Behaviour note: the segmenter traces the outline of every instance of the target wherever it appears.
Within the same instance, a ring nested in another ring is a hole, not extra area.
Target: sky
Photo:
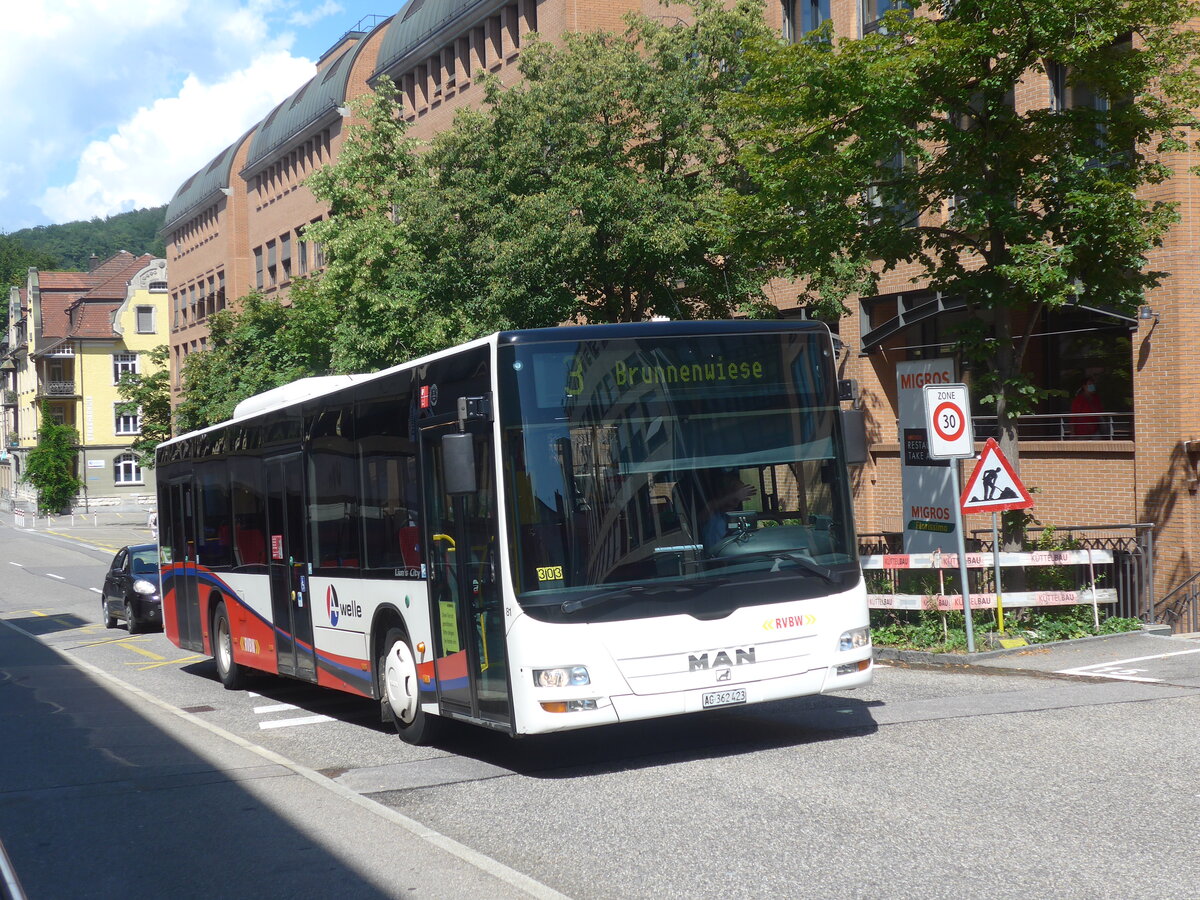
[[[89,219],[167,203],[184,180],[213,159],[313,75],[317,59],[365,16],[389,17],[403,7],[408,0],[5,0],[0,29],[0,107],[6,120],[0,142],[0,234],[35,226]]]

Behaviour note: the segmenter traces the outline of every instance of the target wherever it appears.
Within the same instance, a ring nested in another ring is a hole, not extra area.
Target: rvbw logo
[[[327,589],[326,598],[329,621],[332,626],[336,627],[341,617],[362,618],[362,607],[354,601],[343,602],[339,600],[336,590],[332,584]]]

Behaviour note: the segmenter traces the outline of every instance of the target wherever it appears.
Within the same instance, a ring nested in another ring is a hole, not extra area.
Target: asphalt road
[[[274,756],[307,773],[303,790],[325,788],[333,797],[300,827],[282,815],[269,818],[225,777],[216,792],[181,789],[172,815],[146,825],[138,845],[104,833],[104,812],[128,803],[128,790],[101,791],[76,822],[54,816],[53,792],[99,791],[55,764],[53,746],[15,740],[13,728],[35,720],[10,708],[4,655],[0,664],[0,744],[9,772],[0,788],[0,835],[18,872],[39,873],[67,841],[80,871],[37,876],[38,896],[149,896],[149,883],[181,897],[179,874],[228,867],[229,840],[196,837],[233,833],[238,880],[220,882],[223,897],[323,896],[331,884],[346,896],[482,897],[559,892],[575,898],[700,897],[1072,897],[1171,898],[1195,896],[1200,882],[1200,793],[1194,774],[1200,764],[1200,643],[1140,636],[1072,648],[1066,663],[1043,651],[988,668],[879,668],[874,685],[858,692],[519,741],[481,730],[458,728],[437,748],[407,748],[379,722],[374,704],[282,679],[254,678],[249,692],[226,692],[216,680],[211,661],[174,648],[161,634],[131,636],[99,625],[99,587],[107,554],[58,538],[0,529],[0,618],[90,671],[107,673],[135,691],[103,682],[136,717],[165,705],[179,710],[166,743],[157,718],[123,732],[129,744],[206,760],[204,772],[250,772],[209,741],[261,749],[253,784],[277,783]],[[413,840],[389,828],[388,811],[438,836]],[[123,879],[140,848],[152,850],[137,880]],[[153,857],[157,845],[175,847],[175,867]],[[269,826],[279,829],[280,841],[250,840]],[[54,824],[56,840],[26,841],[25,833],[46,835]],[[361,806],[344,803],[347,794],[375,801]]]

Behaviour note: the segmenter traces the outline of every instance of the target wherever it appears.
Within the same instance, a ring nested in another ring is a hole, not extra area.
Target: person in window
[[[1097,389],[1094,379],[1088,375],[1081,385],[1071,404],[1071,428],[1073,436],[1089,438],[1097,437],[1100,429],[1102,405],[1096,394]]]
[[[757,487],[742,482],[736,472],[720,472],[713,478],[707,494],[707,500],[699,513],[699,535],[705,550],[710,552],[718,546],[728,533],[728,524],[727,513],[740,509],[743,504],[757,493]]]

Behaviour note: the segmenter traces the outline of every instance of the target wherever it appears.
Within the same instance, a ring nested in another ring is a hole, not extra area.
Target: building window
[[[121,352],[113,354],[113,362],[114,384],[116,384],[124,374],[136,374],[138,370],[137,361],[137,354],[133,352]]]
[[[904,0],[861,0],[860,10],[863,35],[875,32],[886,33],[883,24],[884,15],[889,11],[898,10],[911,10],[910,4]]]
[[[256,279],[255,281],[256,289],[262,291],[264,287],[263,258],[262,247],[257,247],[254,251]]]
[[[830,0],[783,0],[783,38],[790,42],[795,42],[805,35],[815,30],[831,17]]]
[[[143,480],[141,469],[136,457],[131,453],[124,453],[114,459],[114,483],[118,485],[141,484]]]
[[[140,423],[140,413],[127,413],[120,410],[119,406],[114,406],[114,433],[117,435],[135,435],[140,434],[141,430]]]
[[[141,334],[155,333],[155,308],[152,306],[138,306],[136,309],[136,324],[137,332]]]
[[[290,282],[292,275],[292,250],[291,233],[280,235],[280,265],[284,282]]]
[[[166,293],[168,289],[168,284],[164,281],[152,281],[149,285],[149,292],[154,293]]]
[[[276,242],[272,240],[268,242],[266,246],[267,254],[267,286],[274,287],[278,284],[277,271],[277,251]]]

